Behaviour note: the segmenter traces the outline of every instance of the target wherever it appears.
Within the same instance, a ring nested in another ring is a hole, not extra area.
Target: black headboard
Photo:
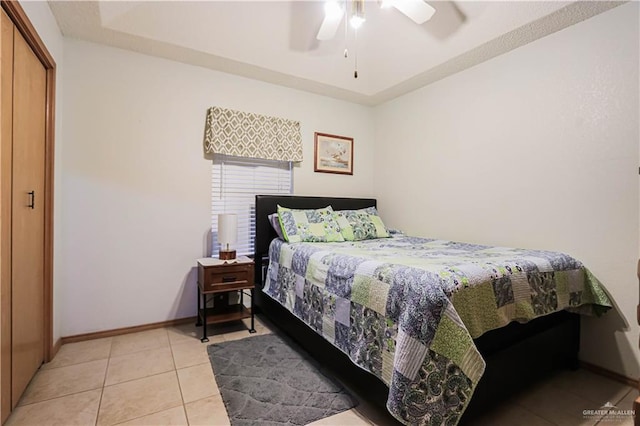
[[[256,224],[255,247],[254,257],[255,263],[255,285],[261,288],[262,284],[262,259],[268,256],[269,246],[272,240],[277,237],[268,219],[268,215],[277,212],[277,206],[298,209],[313,209],[322,208],[331,205],[334,210],[338,210],[359,209],[369,207],[376,207],[376,199],[350,198],[320,197],[292,196],[270,195],[256,195],[256,201],[255,205],[256,209]]]

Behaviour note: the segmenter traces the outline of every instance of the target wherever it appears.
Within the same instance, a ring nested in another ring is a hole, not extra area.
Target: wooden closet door
[[[16,404],[32,377],[43,362],[44,348],[44,200],[45,136],[46,70],[19,32],[14,30],[13,113],[13,146],[12,231],[12,406]]]
[[[0,60],[0,103],[0,195],[0,340],[0,387],[1,391],[0,404],[0,420],[3,424],[11,410],[11,356],[12,352],[11,337],[11,226],[12,160],[12,136],[13,118],[12,114],[13,104],[12,94],[13,88],[13,47],[14,25],[3,9],[0,23],[1,29],[0,39],[1,43]]]

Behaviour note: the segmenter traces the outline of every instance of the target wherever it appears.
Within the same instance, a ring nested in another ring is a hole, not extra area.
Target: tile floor
[[[34,378],[6,425],[228,425],[229,421],[209,363],[206,348],[198,339],[200,329],[188,324],[137,333],[64,345],[52,362],[44,365]],[[638,392],[634,389],[583,370],[561,372],[544,380],[536,386],[513,398],[480,418],[470,419],[467,424],[499,426],[572,425],[633,425],[632,417],[608,418],[583,416],[583,410],[596,410],[608,402],[622,409],[629,409]],[[319,421],[313,425],[398,425],[383,408],[371,405],[362,399],[356,408]],[[215,327],[209,344],[253,336],[240,324]],[[271,333],[269,326],[258,320],[256,324],[257,334]]]

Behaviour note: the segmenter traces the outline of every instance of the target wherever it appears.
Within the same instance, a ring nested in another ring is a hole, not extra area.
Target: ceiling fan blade
[[[451,1],[446,1],[436,3],[437,12],[431,20],[427,24],[422,27],[426,31],[433,37],[440,40],[444,40],[450,37],[460,30],[467,20],[465,13],[458,7],[459,3]]]
[[[316,37],[319,40],[323,41],[332,39],[335,35],[342,20],[343,16],[335,16],[327,15],[324,19]]]
[[[430,5],[421,0],[396,0],[391,3],[395,8],[418,24],[422,24],[430,19],[435,14],[435,9]]]

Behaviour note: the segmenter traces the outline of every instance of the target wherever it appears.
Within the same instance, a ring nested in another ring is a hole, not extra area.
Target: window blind
[[[215,155],[212,165],[212,255],[216,257],[220,246],[217,239],[218,213],[237,213],[238,240],[235,246],[238,255],[252,255],[254,251],[255,225],[255,195],[259,194],[272,195],[292,193],[292,162],[228,156],[224,155]]]

